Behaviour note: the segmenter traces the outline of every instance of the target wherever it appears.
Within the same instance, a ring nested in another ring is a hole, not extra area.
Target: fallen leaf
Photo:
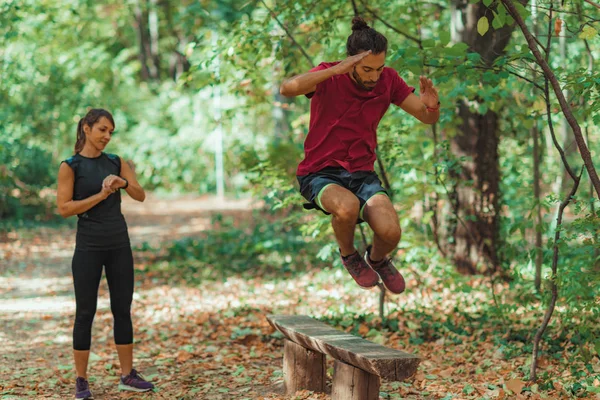
[[[506,382],[506,387],[514,393],[516,394],[520,394],[522,390],[526,385],[522,380],[518,379],[512,379]]]
[[[440,376],[443,378],[448,378],[452,376],[454,372],[454,368],[450,367],[450,368],[444,370],[439,373],[439,377]]]
[[[177,358],[177,362],[182,363],[192,358],[194,356],[190,353],[188,352],[181,350],[183,351],[179,351]]]

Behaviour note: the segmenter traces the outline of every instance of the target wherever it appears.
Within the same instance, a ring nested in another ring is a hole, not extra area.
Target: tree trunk
[[[156,80],[159,76],[158,41],[158,19],[156,11],[156,5],[153,0],[150,8],[146,0],[136,0],[134,7],[134,11],[135,25],[139,47],[138,59],[141,65],[141,79],[145,81],[152,79]]]
[[[149,3],[148,22],[149,44],[148,48],[150,53],[151,64],[150,69],[151,77],[156,80],[160,80],[160,74],[159,41],[159,36],[158,17],[156,0],[150,0]]]
[[[143,0],[136,0],[134,8],[135,25],[139,48],[138,57],[141,69],[141,79],[146,82],[150,77],[150,72],[148,62],[148,53],[147,49],[149,45],[149,35],[147,26],[148,16],[147,12],[143,6]]]
[[[459,133],[452,139],[451,148],[456,157],[466,157],[467,161],[463,162],[460,174],[453,175],[456,183],[450,196],[455,215],[449,226],[449,233],[455,242],[447,247],[447,253],[451,254],[458,270],[463,273],[472,274],[485,272],[491,273],[499,269],[499,262],[497,253],[498,239],[499,188],[500,176],[498,157],[498,116],[494,111],[488,111],[483,115],[471,109],[465,101],[459,101],[458,108],[462,123],[459,127]],[[481,16],[489,15],[489,9],[481,3],[471,4],[466,0],[453,0],[451,31],[453,42],[466,42],[470,46],[470,50],[480,54],[485,65],[491,66],[496,58],[501,55],[510,39],[514,26],[506,26],[498,30],[490,30],[482,37],[477,31],[477,22]]]

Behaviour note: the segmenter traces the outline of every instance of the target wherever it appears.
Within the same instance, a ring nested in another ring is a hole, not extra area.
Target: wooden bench
[[[332,392],[332,400],[379,400],[380,379],[400,381],[412,376],[416,371],[421,358],[401,351],[385,347],[333,328],[308,316],[280,315],[271,315],[267,317],[271,325],[285,336],[284,349],[283,370],[285,390],[289,397],[299,390],[309,390],[317,392],[325,392],[326,380],[326,354],[335,359]]]

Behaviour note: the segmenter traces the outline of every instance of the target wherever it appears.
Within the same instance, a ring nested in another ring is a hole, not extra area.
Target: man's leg
[[[317,202],[321,208],[332,214],[332,224],[339,247],[342,256],[347,256],[356,252],[354,244],[354,234],[357,221],[360,210],[360,203],[358,198],[350,191],[336,184],[330,184],[324,188],[318,197]]]
[[[401,238],[401,230],[396,212],[389,197],[384,194],[374,194],[366,203],[363,209],[363,218],[369,225],[374,232],[373,243],[370,253],[370,257],[373,262],[377,262],[386,257],[389,253],[395,249]]]
[[[363,218],[370,226],[374,232],[373,245],[368,248],[365,257],[366,261],[381,278],[385,287],[392,293],[397,294],[402,293],[405,289],[406,285],[403,277],[394,266],[388,255],[391,251],[395,249],[400,240],[401,232],[397,215],[389,198],[385,195],[380,194],[376,194],[368,199],[363,209]]]
[[[377,285],[379,277],[356,250],[354,246],[354,233],[360,211],[360,202],[357,196],[348,190],[336,184],[331,184],[324,187],[315,200],[321,209],[332,214],[332,224],[340,250],[343,265],[360,287],[367,288],[371,288]]]

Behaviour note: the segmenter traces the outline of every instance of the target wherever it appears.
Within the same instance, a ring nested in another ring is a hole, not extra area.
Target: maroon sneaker
[[[356,252],[346,257],[341,256],[342,262],[344,266],[359,286],[366,289],[369,289],[377,285],[379,281],[379,276],[375,272],[365,261],[358,252]]]
[[[370,251],[372,246],[368,246],[364,259],[369,266],[378,274],[387,290],[394,294],[401,294],[405,289],[405,280],[395,267],[389,257],[387,257],[376,263],[371,262],[369,257]]]

